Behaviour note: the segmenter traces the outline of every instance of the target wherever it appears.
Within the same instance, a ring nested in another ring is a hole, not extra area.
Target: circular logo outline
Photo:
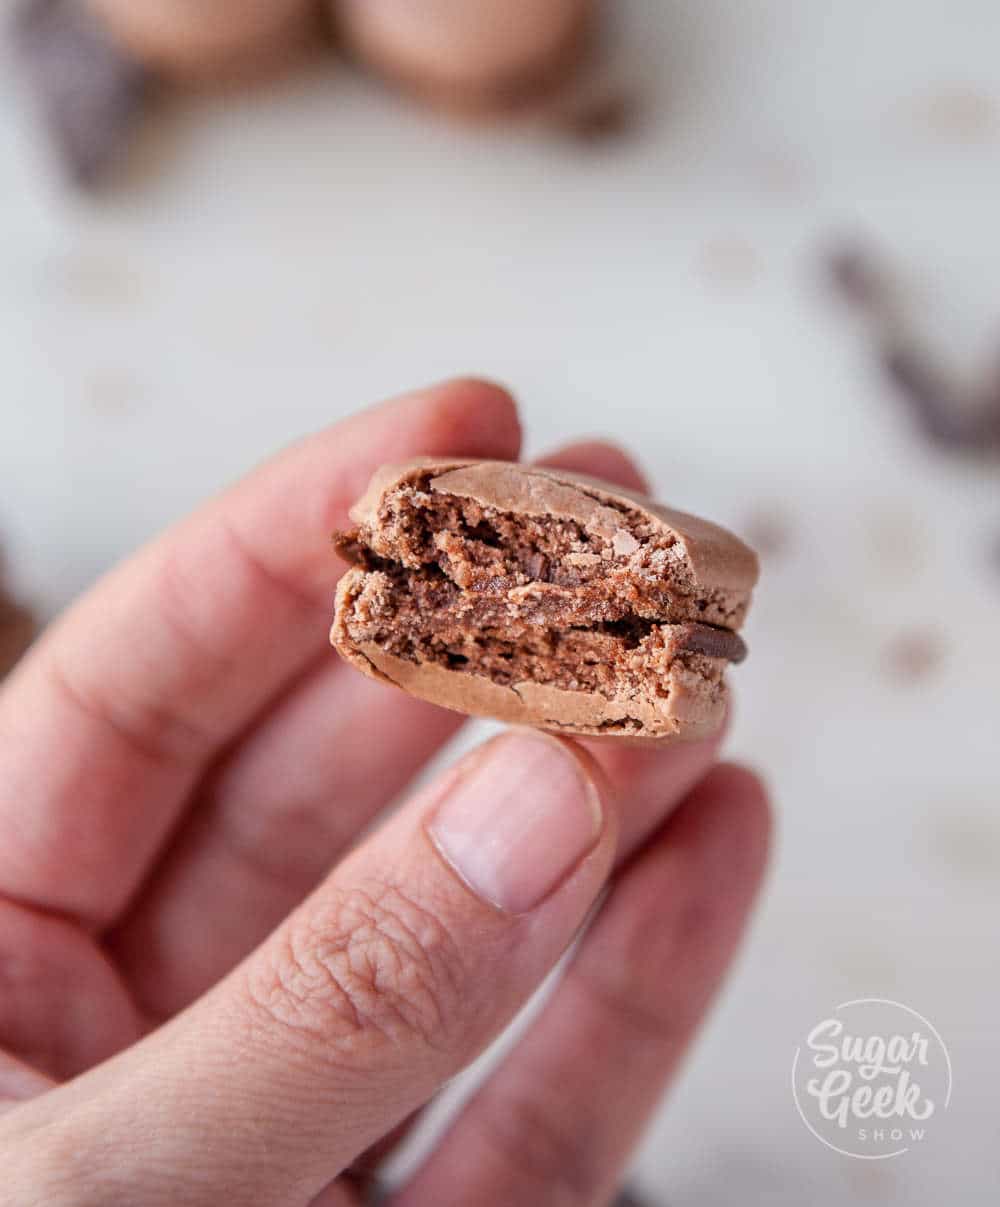
[[[859,998],[842,1002],[833,1009],[835,1013],[854,1005],[888,1005],[902,1010],[914,1016],[926,1026],[936,1039],[944,1056],[947,1073],[947,1088],[942,1106],[946,1111],[950,1103],[953,1086],[953,1075],[950,1054],[940,1034],[930,1021],[913,1008],[892,999],[874,998]],[[853,1159],[866,1160],[883,1160],[897,1157],[909,1151],[910,1145],[889,1153],[869,1154],[852,1153],[835,1145],[820,1135],[808,1120],[800,1104],[796,1083],[796,1073],[802,1048],[800,1043],[796,1048],[791,1071],[793,1100],[798,1114],[803,1123],[813,1136],[831,1150]]]

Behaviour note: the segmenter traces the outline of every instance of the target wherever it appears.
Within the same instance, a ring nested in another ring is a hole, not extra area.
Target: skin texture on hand
[[[634,1144],[706,1008],[736,946],[765,865],[769,815],[760,785],[748,771],[714,765],[719,739],[658,752],[565,742],[516,730],[482,747],[414,794],[406,786],[461,719],[359,677],[329,654],[324,631],[338,567],[326,540],[379,462],[424,454],[516,459],[521,435],[510,396],[488,383],[461,380],[389,402],[294,445],[115,569],[46,633],[0,690],[0,1161],[10,1202],[346,1204],[356,1200],[344,1172],[372,1152],[502,1030],[603,901],[549,1004],[396,1199],[403,1204],[606,1203]],[[548,463],[641,487],[628,459],[606,444],[581,444],[546,459]],[[370,824],[404,792],[404,802],[379,827]]]

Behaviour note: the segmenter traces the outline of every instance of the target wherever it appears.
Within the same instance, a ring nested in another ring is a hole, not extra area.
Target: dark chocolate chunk
[[[734,663],[743,662],[748,652],[746,644],[739,634],[723,628],[695,623],[683,627],[685,631],[679,648],[690,652],[701,654],[707,657],[724,659]]]
[[[120,156],[150,91],[151,77],[147,70],[123,51],[82,0],[27,0],[16,14],[13,30],[14,46],[61,159],[70,176],[81,186],[94,186]]]

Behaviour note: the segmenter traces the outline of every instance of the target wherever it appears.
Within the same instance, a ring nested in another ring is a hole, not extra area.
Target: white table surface
[[[922,448],[872,368],[861,330],[820,288],[821,249],[845,230],[866,233],[917,274],[933,335],[971,362],[1000,354],[1000,9],[986,0],[621,3],[618,66],[637,82],[648,109],[633,140],[585,150],[540,131],[463,129],[406,106],[367,81],[325,62],[260,90],[185,101],[157,124],[143,179],[97,203],[60,190],[7,70],[0,81],[0,520],[20,593],[53,614],[125,552],[279,445],[381,396],[461,371],[509,382],[521,399],[532,453],[582,431],[633,444],[665,500],[739,527],[761,508],[781,507],[793,517],[788,550],[768,560],[748,632],[753,657],[734,673],[739,701],[731,751],[765,770],[777,797],[780,835],[766,899],[736,973],[636,1163],[640,1181],[675,1205],[888,1203],[917,1207],[995,1202],[1000,1185],[997,1127],[1000,853],[997,769],[1000,569],[989,562],[1000,528],[1000,470],[952,462]],[[821,1147],[798,1120],[789,1094],[791,1055],[806,1029],[839,1002],[859,995],[898,998],[930,1017],[949,1045],[955,1076],[954,1104],[924,1148],[892,1162],[850,1161]],[[911,684],[886,677],[886,645],[904,630],[939,633],[945,655],[937,671]]]

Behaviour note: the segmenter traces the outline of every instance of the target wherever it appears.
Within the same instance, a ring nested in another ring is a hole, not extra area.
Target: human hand
[[[768,807],[751,773],[714,764],[718,739],[658,751],[513,732],[490,742],[417,792],[360,842],[359,836],[460,724],[460,718],[369,681],[332,658],[325,641],[335,568],[326,540],[379,463],[425,453],[515,459],[520,435],[511,399],[495,386],[462,380],[389,403],[300,442],[115,569],[46,633],[0,690],[0,1049],[0,1201],[15,1204],[356,1204],[357,1172],[387,1150],[403,1124],[500,1031],[555,964],[611,882],[554,995],[393,1202],[405,1207],[446,1204],[600,1204],[609,1200],[635,1140],[678,1064],[732,956],[764,868]],[[609,445],[577,444],[548,463],[639,486],[631,463]]]

